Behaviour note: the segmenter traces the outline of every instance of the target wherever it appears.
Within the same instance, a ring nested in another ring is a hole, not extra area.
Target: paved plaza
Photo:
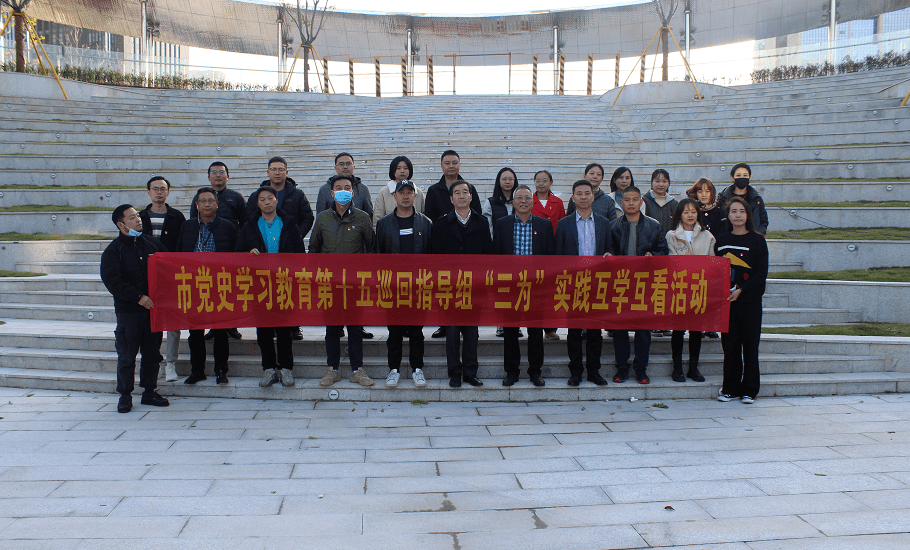
[[[738,550],[907,549],[910,539],[910,396],[898,394],[758,399],[753,406],[705,400],[558,403],[371,403],[263,401],[172,397],[170,408],[157,409],[136,403],[130,414],[116,414],[117,395],[0,388],[0,547],[4,549],[400,549],[596,549],[657,547]]]

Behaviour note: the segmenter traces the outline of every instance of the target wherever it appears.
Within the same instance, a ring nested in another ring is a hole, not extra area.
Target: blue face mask
[[[352,192],[345,190],[338,190],[340,191],[335,191],[334,198],[336,202],[342,205],[348,204],[352,199]]]
[[[128,228],[128,235],[132,237],[138,237],[142,235],[142,233],[131,228]]]

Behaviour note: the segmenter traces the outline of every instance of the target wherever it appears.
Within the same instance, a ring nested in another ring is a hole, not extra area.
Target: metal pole
[[[457,55],[453,53],[453,95],[456,95],[456,61]]]
[[[593,79],[593,54],[588,54],[588,62],[587,85],[587,95],[592,95]]]
[[[354,64],[353,59],[349,58],[349,68],[350,90],[350,95],[355,95],[354,80]]]
[[[690,46],[691,42],[690,29],[690,17],[691,13],[688,8],[685,12],[685,25],[686,47],[686,52],[685,56],[687,61],[690,61]]]
[[[330,86],[329,76],[329,72],[328,59],[323,57],[323,83],[324,93],[328,94]]]
[[[512,54],[510,51],[509,56],[509,60],[508,81],[508,93],[511,94],[511,83],[512,61]]]
[[[836,59],[836,53],[835,49],[837,40],[836,29],[837,24],[836,19],[836,0],[830,0],[829,41],[829,59],[833,64]]]
[[[375,79],[376,93],[376,97],[381,97],[380,69],[380,57],[374,58],[375,68]]]
[[[141,19],[140,24],[141,28],[140,37],[140,74],[145,75],[146,86],[148,69],[147,63],[148,43],[148,35],[147,4],[147,0],[140,0],[141,14]]]
[[[408,77],[407,70],[408,60],[408,56],[401,56],[401,65],[402,87],[402,93],[403,97],[409,96],[408,83]]]
[[[284,83],[285,55],[285,51],[283,41],[283,21],[280,15],[281,13],[279,9],[279,16],[277,20],[277,25],[278,57],[278,67],[277,71],[278,75],[278,85],[280,89]]]
[[[558,95],[564,95],[564,81],[565,63],[566,55],[562,52],[559,56],[559,70],[558,91]]]
[[[558,27],[554,25],[553,28],[553,61],[554,79],[553,83],[554,89],[554,94],[558,93],[559,70],[558,67]]]
[[[615,54],[615,83],[614,87],[619,87],[620,75],[620,54]]]
[[[407,38],[407,80],[406,87],[410,94],[413,87],[413,79],[414,65],[412,39],[412,29],[409,28]]]
[[[435,95],[434,88],[434,82],[433,61],[433,57],[428,55],[427,58],[428,84],[428,92],[430,96]]]
[[[538,87],[537,78],[538,80],[538,56],[536,53],[533,57],[532,72],[532,95],[537,95]]]
[[[641,83],[645,82],[646,64],[646,55],[643,53],[641,56],[640,79]]]

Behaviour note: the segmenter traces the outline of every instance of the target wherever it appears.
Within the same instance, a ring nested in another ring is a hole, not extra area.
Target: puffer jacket
[[[668,246],[670,255],[715,255],[714,249],[716,240],[713,234],[696,223],[693,230],[692,242],[687,241],[685,231],[681,225],[675,230],[671,230],[666,233],[666,239]]]
[[[142,234],[138,238],[121,234],[106,247],[102,255],[100,266],[100,273],[102,281],[114,298],[115,312],[142,312],[148,310],[138,303],[141,297],[149,294],[148,277],[148,257],[157,252],[168,252],[158,239]]]
[[[730,185],[719,194],[717,198],[717,207],[721,208],[721,212],[726,212],[727,202],[735,196],[739,196],[748,202],[751,207],[754,229],[763,235],[768,231],[769,220],[763,199],[756,189],[750,185],[746,187],[746,195],[734,195],[735,185]]]
[[[291,218],[297,227],[302,238],[308,234],[314,223],[314,214],[305,193],[299,188],[294,180],[286,177],[283,200],[278,206],[283,214]],[[254,202],[257,197],[256,191],[249,196],[247,203],[247,221],[257,220],[261,215],[258,205]],[[271,180],[264,180],[259,187],[271,187]]]
[[[654,255],[668,255],[669,251],[665,234],[661,230],[660,225],[656,220],[641,214],[637,227],[637,249],[634,254],[627,254],[626,250],[629,239],[629,223],[625,215],[612,223],[609,238],[607,244],[607,251],[613,255],[628,255],[643,256],[647,253]]]

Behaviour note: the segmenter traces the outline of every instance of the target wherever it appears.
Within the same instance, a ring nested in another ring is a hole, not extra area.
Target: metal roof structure
[[[558,29],[560,51],[567,53],[612,55],[621,52],[641,52],[661,24],[651,3],[597,9],[539,12],[515,15],[464,17],[440,17],[331,11],[314,45],[323,57],[388,58],[406,55],[408,29],[412,30],[412,42],[420,55],[459,55],[459,65],[502,64],[489,54],[553,52],[553,27]],[[278,23],[280,9],[278,5],[239,0],[147,0],[149,26],[156,30],[156,40],[174,44],[232,52],[278,56]],[[691,8],[692,47],[705,47],[777,37],[827,26],[830,3],[826,0],[681,0]],[[128,36],[141,36],[141,0],[33,0],[26,9],[30,16],[44,20]],[[841,22],[872,17],[910,6],[910,0],[837,0],[837,19]],[[285,17],[284,42],[295,48],[299,43],[295,27]],[[671,22],[676,36],[684,36],[682,6]]]

